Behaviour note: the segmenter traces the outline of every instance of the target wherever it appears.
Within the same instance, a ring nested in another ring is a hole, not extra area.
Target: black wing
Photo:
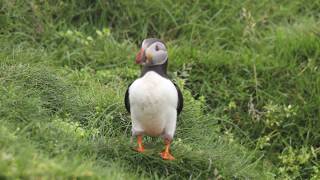
[[[180,114],[183,108],[183,103],[184,99],[183,101],[183,96],[179,87],[174,83],[173,83],[175,86],[178,93],[178,101],[177,110],[178,116]]]
[[[130,107],[129,92],[129,88],[131,84],[130,84],[127,89],[125,95],[124,101],[126,110],[130,113]]]

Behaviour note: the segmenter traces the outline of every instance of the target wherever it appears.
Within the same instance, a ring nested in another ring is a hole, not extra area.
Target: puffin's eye
[[[157,44],[155,47],[156,52],[157,51],[159,51],[159,46]]]

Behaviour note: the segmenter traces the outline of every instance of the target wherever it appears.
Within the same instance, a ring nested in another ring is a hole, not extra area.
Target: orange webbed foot
[[[175,159],[170,153],[170,149],[169,151],[170,147],[171,141],[167,139],[165,139],[165,149],[164,151],[160,153],[161,157],[165,160],[173,160]]]
[[[175,160],[175,158],[168,152],[164,151],[160,153],[160,154],[162,158],[162,159],[167,160]]]
[[[135,151],[142,153],[145,151],[144,147],[137,147],[136,146]]]
[[[142,143],[142,135],[138,135],[137,138],[138,147],[135,148],[136,151],[142,153],[145,151],[144,147]]]

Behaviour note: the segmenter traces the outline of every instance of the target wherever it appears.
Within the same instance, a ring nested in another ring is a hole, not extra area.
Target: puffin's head
[[[136,63],[144,66],[148,66],[159,65],[163,64],[167,61],[168,57],[167,51],[163,41],[160,40],[155,38],[148,38],[150,39],[145,39],[142,43],[142,44],[141,48],[139,52],[136,56]]]

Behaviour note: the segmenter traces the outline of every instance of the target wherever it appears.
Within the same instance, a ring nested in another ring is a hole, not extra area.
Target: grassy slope
[[[0,81],[0,110],[2,139],[0,148],[2,176],[87,176],[123,178],[130,177],[162,178],[179,177],[210,177],[271,178],[271,174],[276,174],[280,177],[302,178],[316,176],[319,135],[319,125],[318,121],[320,101],[319,56],[319,2],[306,3],[298,1],[237,1],[196,1],[190,4],[183,1],[121,1],[95,2],[70,0],[65,2],[57,1],[44,2],[40,1],[2,1],[0,12],[0,58],[1,62]],[[143,156],[131,151],[129,142],[130,122],[122,103],[123,93],[126,87],[138,74],[138,69],[131,63],[137,49],[136,44],[147,36],[158,36],[169,43],[172,77],[185,87],[183,92],[187,98],[186,107],[178,125],[177,136],[174,146],[174,152],[178,160],[174,162],[162,162],[157,155],[162,146],[159,140],[146,139],[151,151]],[[271,170],[270,161],[280,168]],[[245,144],[247,148],[242,147],[239,142]],[[279,155],[286,157],[279,161]],[[290,154],[291,146],[295,150]],[[19,150],[22,145],[26,150]],[[261,149],[263,154],[256,149]]]
[[[187,105],[186,110],[183,114],[177,130],[177,140],[173,145],[174,153],[177,159],[173,162],[164,162],[157,153],[162,149],[161,141],[154,139],[146,139],[146,143],[150,150],[144,155],[138,154],[131,149],[133,145],[129,143],[130,137],[130,122],[122,105],[123,94],[127,84],[120,77],[128,75],[126,71],[118,71],[119,74],[113,74],[117,70],[102,70],[94,73],[86,70],[81,71],[73,70],[54,70],[39,64],[27,65],[3,65],[1,69],[2,84],[1,95],[1,118],[4,138],[1,142],[1,150],[3,161],[1,172],[6,176],[15,176],[19,177],[30,176],[89,176],[123,178],[130,176],[143,176],[164,178],[169,177],[212,177],[217,176],[251,178],[261,176],[259,169],[263,167],[256,162],[255,153],[250,153],[244,148],[235,143],[229,143],[217,133],[217,117],[210,117],[203,114],[203,102],[195,101],[187,90],[184,91]],[[266,173],[261,175],[267,177]],[[24,147],[22,151],[19,147]],[[119,166],[124,168],[119,170]],[[101,170],[105,168],[109,171]]]

